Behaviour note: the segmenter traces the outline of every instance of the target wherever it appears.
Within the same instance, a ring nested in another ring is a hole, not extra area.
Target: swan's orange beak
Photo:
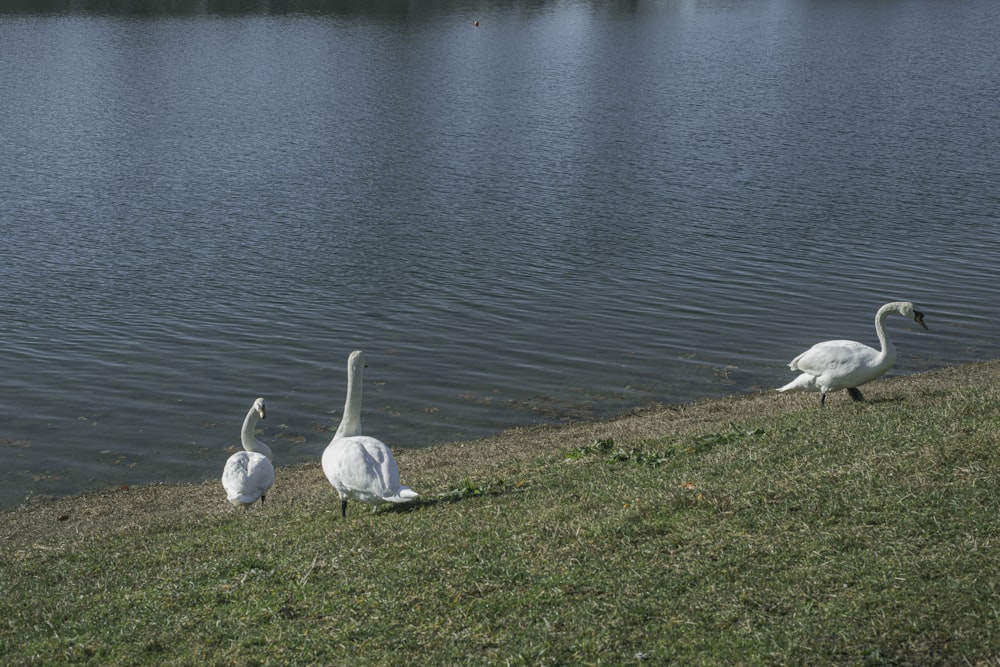
[[[258,411],[261,419],[266,419],[266,410],[265,406],[261,406]]]
[[[924,314],[918,311],[914,311],[914,320],[921,325],[923,329],[928,330],[928,328],[924,320]]]

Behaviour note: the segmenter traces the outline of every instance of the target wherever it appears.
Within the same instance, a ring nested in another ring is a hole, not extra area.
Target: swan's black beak
[[[918,311],[914,311],[914,320],[921,325],[923,329],[928,330],[928,328],[924,320],[924,314]]]

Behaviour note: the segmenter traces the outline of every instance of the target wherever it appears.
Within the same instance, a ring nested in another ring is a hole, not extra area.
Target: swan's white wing
[[[228,500],[235,505],[246,504],[252,504],[268,491],[274,483],[274,472],[273,465],[267,457],[259,453],[242,451],[234,454],[227,460],[222,477],[222,483],[227,493]]]
[[[388,447],[376,438],[362,436],[357,439],[367,453],[375,476],[379,481],[382,491],[382,496],[393,495],[398,489],[400,485],[400,475],[393,455]]]
[[[322,459],[323,470],[329,480],[342,496],[371,504],[382,502],[403,502],[418,496],[401,494],[403,489],[416,493],[401,485],[398,467],[390,450],[383,442],[368,436],[353,436],[344,438],[335,438],[324,452]]]
[[[390,449],[383,443],[374,438],[362,436],[363,444],[375,465],[379,468],[379,475],[384,484],[381,499],[390,502],[400,503],[419,498],[419,494],[408,487],[402,485],[398,466]]]
[[[833,340],[819,343],[798,356],[789,363],[789,368],[815,376],[819,376],[833,372],[837,374],[848,373],[858,368],[867,366],[874,363],[879,354],[877,350],[858,342],[849,340]]]
[[[888,367],[884,362],[880,362],[880,352],[864,344],[848,340],[836,340],[817,344],[792,361],[789,365],[791,369],[802,371],[803,375],[785,388],[815,388],[825,392],[860,386],[874,379],[886,371]]]

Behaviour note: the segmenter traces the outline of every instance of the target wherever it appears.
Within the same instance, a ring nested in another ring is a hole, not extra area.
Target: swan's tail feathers
[[[778,392],[797,391],[804,391],[817,389],[815,376],[813,376],[807,373],[803,373],[787,384],[777,389]]]
[[[385,501],[396,503],[405,503],[410,502],[420,497],[420,495],[409,487],[402,486],[397,494],[393,496],[384,498]]]

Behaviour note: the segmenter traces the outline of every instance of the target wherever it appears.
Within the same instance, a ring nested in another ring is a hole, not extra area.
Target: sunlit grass
[[[998,509],[1000,363],[991,363],[872,384],[862,405],[836,394],[821,411],[814,396],[749,396],[639,413],[603,423],[514,431],[492,440],[397,453],[405,482],[423,492],[421,502],[374,513],[353,504],[345,521],[318,465],[281,470],[267,506],[232,512],[218,483],[119,490],[26,507],[3,518],[0,662],[15,664],[589,664],[978,664],[1000,657],[1000,513]]]

